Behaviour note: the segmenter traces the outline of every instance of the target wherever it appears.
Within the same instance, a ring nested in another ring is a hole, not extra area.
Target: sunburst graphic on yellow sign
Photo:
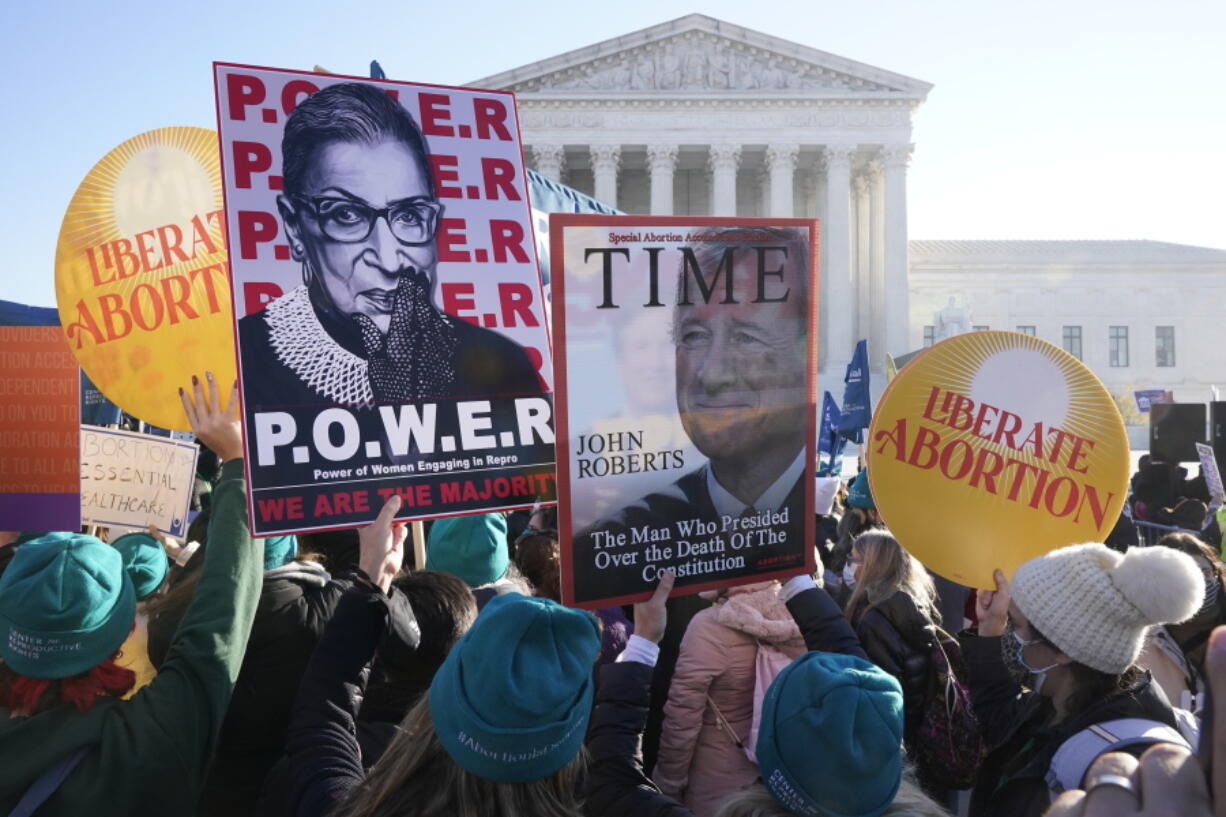
[[[57,306],[70,345],[87,375],[110,400],[142,420],[166,428],[187,430],[187,421],[177,397],[177,387],[189,382],[192,374],[213,371],[221,384],[231,384],[235,377],[231,300],[223,229],[221,175],[216,132],[196,127],[167,127],[141,134],[116,147],[94,166],[76,191],[62,223],[56,255]]]
[[[902,544],[932,570],[961,583],[991,589],[993,569],[1000,568],[1008,574],[1025,561],[1057,547],[1104,538],[1117,522],[1125,498],[1129,464],[1127,436],[1113,398],[1085,365],[1051,343],[1019,333],[987,331],[961,335],[938,344],[909,363],[890,383],[877,408],[866,444],[870,480],[879,512]]]

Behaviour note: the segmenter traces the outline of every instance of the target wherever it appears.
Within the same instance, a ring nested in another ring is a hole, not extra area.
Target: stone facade
[[[1211,399],[1211,387],[1226,385],[1226,324],[1219,313],[1226,302],[1226,251],[1151,241],[914,241],[910,243],[910,343],[913,348],[925,347],[938,332],[939,314],[953,297],[956,307],[967,310],[971,327],[1031,332],[1080,356],[1116,397],[1126,421],[1139,429],[1133,433],[1133,444],[1142,444],[1147,418],[1137,411],[1131,392],[1140,389],[1171,389],[1177,401],[1205,402]]]
[[[911,151],[911,116],[932,88],[929,84],[704,16],[695,14],[468,84],[516,91],[527,159],[538,171],[632,214],[805,217],[822,219],[820,363],[822,387],[836,389],[858,337],[871,337],[874,350],[901,353],[908,349],[906,170]]]

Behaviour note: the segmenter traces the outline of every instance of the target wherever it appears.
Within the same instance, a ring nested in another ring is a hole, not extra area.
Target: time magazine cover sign
[[[264,534],[345,527],[371,520],[393,491],[404,499],[406,519],[525,506],[555,497],[550,360],[514,99],[512,94],[216,64],[215,75],[253,533]]]
[[[554,214],[550,218],[554,347],[557,355],[559,508],[564,602],[585,608],[645,600],[664,569],[674,570],[681,593],[789,576],[813,569],[814,487],[816,395],[817,221],[804,220],[620,217]]]

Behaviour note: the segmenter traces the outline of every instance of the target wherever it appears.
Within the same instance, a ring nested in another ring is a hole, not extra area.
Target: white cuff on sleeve
[[[641,663],[654,668],[658,660],[659,652],[659,646],[651,641],[637,635],[631,635],[625,648],[615,661],[620,662],[630,661]]]
[[[782,587],[777,597],[785,603],[795,596],[807,590],[812,589],[817,587],[811,576],[803,574],[789,579]]]

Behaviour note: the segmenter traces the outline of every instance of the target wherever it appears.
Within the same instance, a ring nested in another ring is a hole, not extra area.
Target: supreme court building
[[[936,314],[953,298],[973,326],[1032,331],[1068,349],[1074,344],[1110,388],[1176,388],[1176,398],[1203,400],[1213,382],[1226,386],[1226,357],[1211,353],[1226,346],[1226,323],[1203,314],[1226,293],[1226,252],[1146,242],[908,242],[906,183],[912,151],[912,116],[932,87],[926,82],[698,14],[693,14],[467,84],[516,92],[527,161],[534,169],[630,214],[801,217],[822,219],[819,386],[839,395],[844,370],[858,338],[868,338],[872,367],[879,372],[886,353],[897,356],[932,342]],[[1145,365],[1120,373],[1121,360]],[[1137,301],[1139,291],[1159,297]],[[877,394],[885,378],[875,377]]]
[[[822,218],[820,369],[824,386],[840,380],[858,337],[869,337],[871,349],[904,351],[911,346],[908,329],[906,174],[911,150],[911,115],[932,87],[924,82],[700,15],[695,14],[473,82],[472,86],[513,90],[517,95],[527,161],[538,171],[631,214],[806,217]]]

